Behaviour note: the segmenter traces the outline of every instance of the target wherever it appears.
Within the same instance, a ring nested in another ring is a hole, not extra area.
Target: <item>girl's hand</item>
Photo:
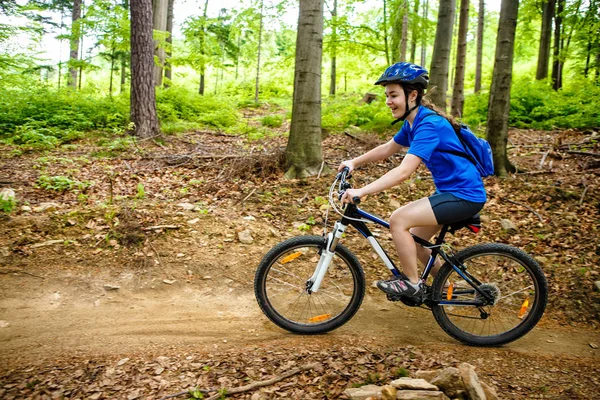
[[[342,203],[353,203],[353,198],[358,197],[362,200],[363,197],[365,197],[361,189],[349,189],[344,192],[342,199],[341,198]]]
[[[355,169],[355,166],[352,160],[345,160],[347,161],[342,161],[339,167],[338,168],[338,172],[341,172],[346,166],[349,170],[349,174],[350,173]]]

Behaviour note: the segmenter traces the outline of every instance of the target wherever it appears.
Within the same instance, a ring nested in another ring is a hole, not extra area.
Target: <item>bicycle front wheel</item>
[[[547,284],[544,274],[536,261],[520,249],[505,244],[489,243],[465,248],[454,257],[467,268],[463,273],[473,280],[479,291],[467,283],[451,265],[445,263],[435,278],[433,285],[434,305],[432,310],[436,320],[446,333],[464,343],[477,346],[497,346],[511,342],[523,336],[535,326],[542,316],[547,303]]]
[[[317,292],[311,292],[309,280],[314,273],[319,260],[322,249],[325,245],[325,238],[317,236],[300,236],[281,242],[268,252],[259,265],[254,280],[255,295],[259,305],[267,317],[278,326],[291,332],[301,334],[315,334],[328,332],[346,323],[358,310],[362,302],[365,291],[364,273],[357,258],[345,247],[338,244],[333,258]]]

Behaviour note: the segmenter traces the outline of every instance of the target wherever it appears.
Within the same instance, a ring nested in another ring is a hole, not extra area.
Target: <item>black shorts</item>
[[[470,218],[479,212],[483,207],[485,203],[473,202],[459,198],[452,194],[448,193],[436,193],[428,198],[429,200],[438,224],[441,225],[457,222]]]

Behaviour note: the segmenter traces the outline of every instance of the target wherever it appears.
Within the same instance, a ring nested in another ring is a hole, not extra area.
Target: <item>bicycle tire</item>
[[[341,326],[351,319],[359,309],[365,294],[365,282],[364,273],[359,261],[353,253],[341,244],[337,244],[334,257],[318,291],[310,294],[306,287],[306,283],[313,274],[318,262],[319,252],[324,245],[325,239],[319,236],[299,236],[284,241],[276,245],[264,256],[257,269],[254,282],[255,295],[262,312],[274,323],[285,330],[298,334],[319,334],[328,332]],[[299,314],[295,316],[296,304],[305,308],[298,308]]]
[[[452,337],[466,344],[476,346],[499,346],[517,340],[534,328],[541,318],[547,304],[548,291],[546,278],[538,263],[525,252],[512,246],[496,243],[487,243],[469,247],[461,251],[455,256],[458,261],[467,267],[467,272],[482,283],[480,288],[493,295],[495,302],[480,308],[473,306],[439,305],[436,300],[455,299],[483,298],[458,275],[451,265],[446,262],[435,277],[432,288],[434,303],[431,310],[437,322],[444,331]],[[463,288],[449,289],[454,280],[467,286]],[[455,309],[462,314],[454,314]],[[487,313],[482,315],[481,308]]]

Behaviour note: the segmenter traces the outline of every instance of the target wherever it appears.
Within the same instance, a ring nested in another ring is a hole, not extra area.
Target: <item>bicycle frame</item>
[[[399,278],[402,274],[365,224],[371,222],[389,229],[391,225],[384,220],[359,208],[354,204],[347,204],[342,219],[335,223],[333,229],[327,236],[327,240],[314,273],[307,283],[308,292],[317,292],[328,268],[335,251],[337,244],[349,225],[357,229],[367,240],[375,252],[394,276]],[[476,291],[485,299],[489,301],[494,301],[488,294],[481,291],[477,286],[482,284],[466,271],[466,267],[456,260],[454,256],[449,255],[442,250],[445,236],[449,232],[450,225],[443,225],[435,244],[414,235],[415,242],[425,248],[431,249],[431,254],[420,279],[426,281],[433,267],[438,255],[451,265],[456,272]],[[480,306],[486,305],[483,301],[464,301],[437,299],[428,299],[433,305]]]

